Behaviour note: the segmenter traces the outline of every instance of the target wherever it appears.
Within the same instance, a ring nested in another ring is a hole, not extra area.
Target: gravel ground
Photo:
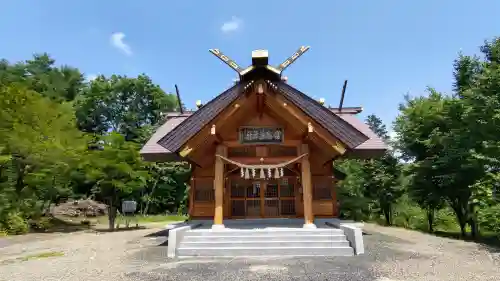
[[[403,229],[366,225],[365,229],[370,234],[365,236],[366,254],[354,257],[316,258],[220,259],[178,259],[168,260],[165,256],[167,247],[158,245],[165,241],[165,237],[145,237],[159,229],[152,229],[113,233],[85,233],[57,234],[40,237],[28,237],[10,240],[0,240],[0,281],[22,281],[83,280],[87,281],[130,280],[158,281],[163,280],[241,280],[324,280],[401,281],[417,280],[440,281],[444,280],[457,281],[463,280],[500,281],[500,250],[490,249],[474,243],[437,237]],[[63,252],[64,256],[49,257],[37,259],[23,260],[26,256],[50,252]]]

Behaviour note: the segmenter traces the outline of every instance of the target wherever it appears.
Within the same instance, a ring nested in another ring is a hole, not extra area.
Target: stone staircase
[[[180,257],[196,256],[227,257],[272,256],[354,256],[354,251],[346,237],[342,229],[326,228],[311,229],[295,228],[265,228],[263,229],[226,229],[222,230],[200,229],[194,229],[185,232],[176,251],[176,255]]]

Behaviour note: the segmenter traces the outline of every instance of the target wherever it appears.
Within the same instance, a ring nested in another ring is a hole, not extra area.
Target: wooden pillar
[[[301,181],[303,194],[304,210],[304,220],[305,218],[304,228],[316,228],[314,221],[314,216],[312,206],[312,180],[310,166],[309,158],[310,158],[309,152],[309,148],[307,144],[301,144],[300,149],[300,154],[305,154],[305,153],[309,154],[302,158],[301,165]]]
[[[222,159],[218,157],[215,157],[215,173],[214,177],[215,203],[215,209],[214,220],[212,228],[215,229],[224,229],[223,220],[223,216],[224,194],[224,164]],[[218,145],[216,149],[216,154],[226,156],[227,151],[226,147],[222,146],[223,145]]]

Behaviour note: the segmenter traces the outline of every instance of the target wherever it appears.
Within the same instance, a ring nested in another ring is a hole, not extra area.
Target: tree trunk
[[[471,235],[473,239],[477,238],[478,231],[477,224],[474,218],[470,218],[469,220],[469,224],[471,228]]]
[[[468,225],[469,224],[471,228],[471,235],[473,239],[477,238],[478,233],[478,229],[477,218],[476,209],[474,205],[470,205],[469,210],[470,214],[469,215]]]
[[[111,204],[108,209],[108,216],[109,230],[114,231],[115,227],[116,216],[117,212],[117,208],[112,204]]]
[[[146,205],[144,209],[143,215],[147,215],[148,214],[149,204],[150,206],[151,197],[153,196],[155,189],[157,185],[158,180],[155,180],[155,181],[153,185],[151,193],[149,194],[148,199],[146,203]]]
[[[17,176],[15,186],[16,194],[19,196],[24,188],[24,180],[26,164],[22,163],[22,159],[16,159],[15,163],[17,171]]]
[[[392,224],[392,219],[391,215],[392,213],[390,204],[389,206],[385,206],[383,209],[384,217],[385,215],[386,224],[389,226],[393,225]]]
[[[466,237],[466,224],[467,223],[463,222],[458,223],[460,224],[461,233],[461,237],[464,238]]]
[[[433,233],[434,231],[433,225],[434,221],[434,209],[429,209],[431,208],[427,209],[427,213],[428,229],[430,233]]]
[[[112,195],[110,199],[110,203],[108,209],[108,216],[109,230],[114,231],[115,227],[115,223],[117,214],[116,199],[116,191],[113,187]]]
[[[466,236],[466,225],[468,220],[467,219],[467,214],[465,209],[463,208],[458,204],[450,204],[456,216],[458,224],[459,224],[461,232],[461,238],[465,238]]]
[[[461,232],[461,237],[464,238],[466,237],[466,222],[467,222],[465,217],[463,213],[459,210],[458,212],[456,211],[455,211],[460,228]]]

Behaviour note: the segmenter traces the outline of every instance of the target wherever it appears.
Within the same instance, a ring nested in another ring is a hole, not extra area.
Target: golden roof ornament
[[[202,105],[203,105],[201,100],[197,100],[196,102],[196,106],[198,109],[202,107]]]

